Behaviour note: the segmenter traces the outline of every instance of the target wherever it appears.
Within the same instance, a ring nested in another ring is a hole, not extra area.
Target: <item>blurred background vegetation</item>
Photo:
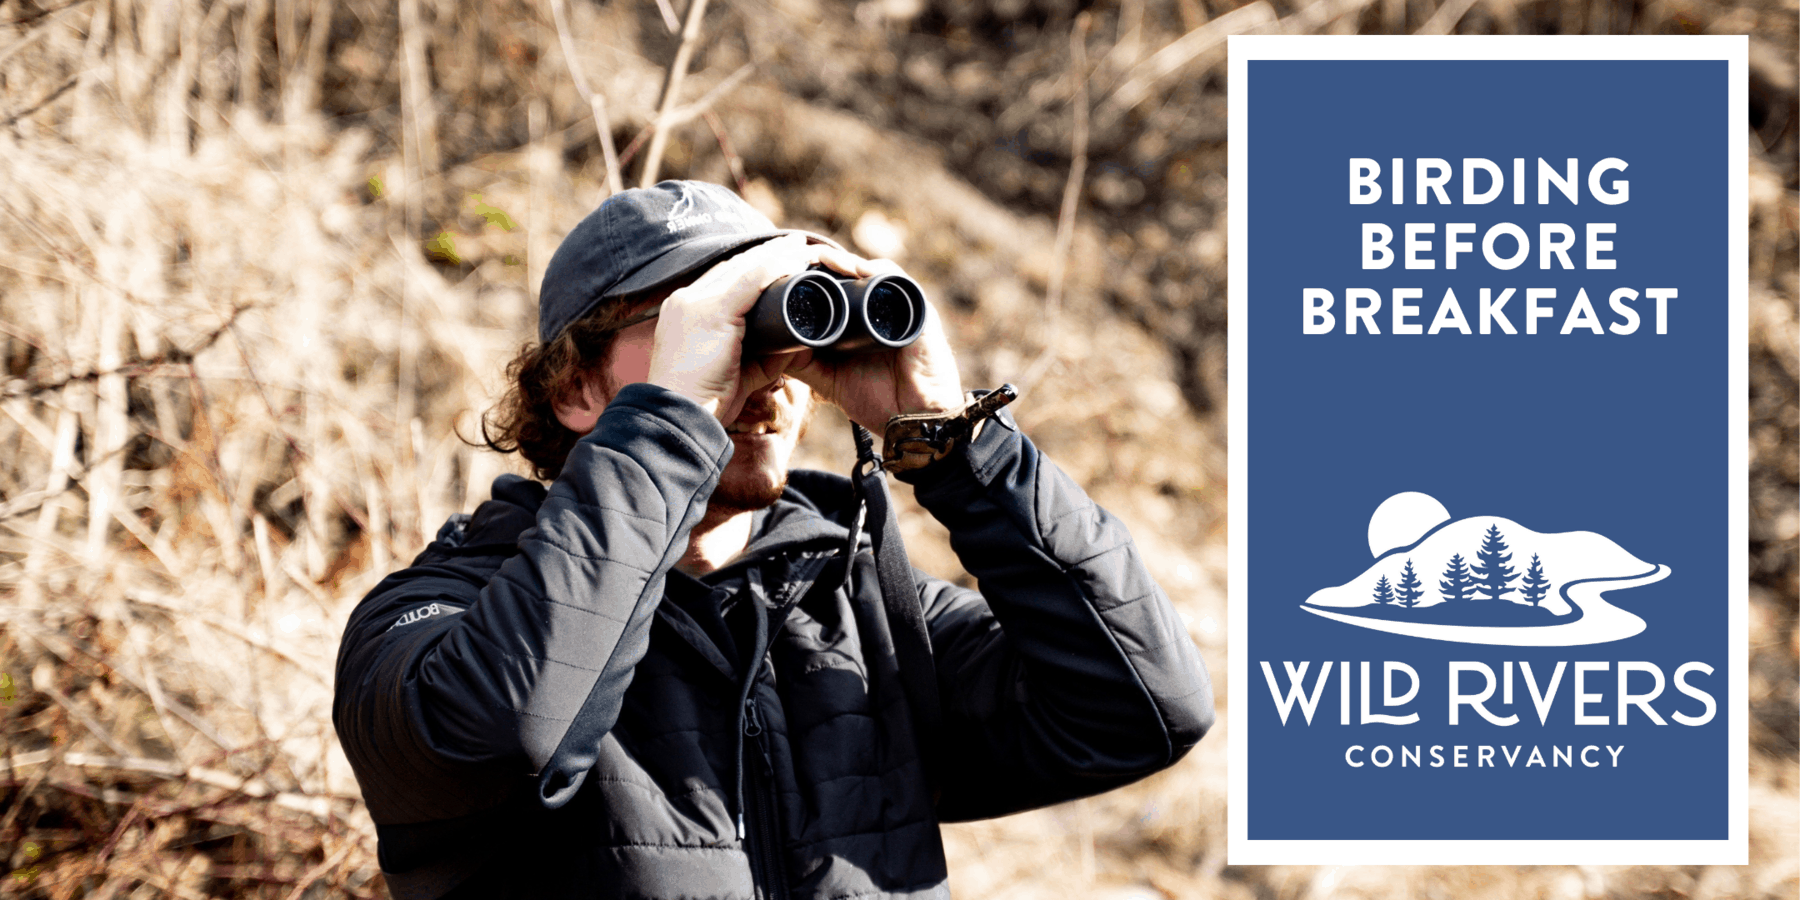
[[[831,233],[868,255],[897,258],[939,299],[969,384],[1021,383],[1020,419],[1035,439],[1133,529],[1225,691],[1225,37],[1233,33],[1722,33],[1751,35],[1752,848],[1749,867],[1331,868],[1226,866],[1224,725],[1176,769],[1106,797],[947,831],[954,891],[964,897],[1794,897],[1800,886],[1796,712],[1797,426],[1796,0],[1337,0],[737,0],[676,9],[666,0],[0,0],[0,723],[0,896],[57,897],[380,897],[372,830],[329,724],[329,691],[340,624],[356,599],[515,463],[464,443],[495,396],[501,365],[532,331],[535,285],[560,236],[612,189],[656,173],[731,184],[781,223]],[[903,520],[917,564],[949,578],[960,574],[935,526],[910,508]],[[851,457],[844,429],[824,415],[803,449],[807,464],[842,470]]]

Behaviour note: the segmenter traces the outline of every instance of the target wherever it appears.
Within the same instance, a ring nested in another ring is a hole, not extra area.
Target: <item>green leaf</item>
[[[507,213],[500,209],[484,202],[481,194],[471,194],[470,199],[474,204],[474,212],[487,220],[488,224],[509,232],[517,227],[516,222]]]

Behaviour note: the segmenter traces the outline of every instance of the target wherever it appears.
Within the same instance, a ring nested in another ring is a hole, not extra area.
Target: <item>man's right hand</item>
[[[715,264],[690,284],[673,292],[663,303],[656,325],[647,381],[689,397],[724,423],[735,421],[747,396],[784,374],[792,353],[761,357],[745,362],[742,351],[747,315],[763,290],[777,279],[801,272],[820,262],[823,245],[809,245],[802,235],[786,235],[761,243]]]

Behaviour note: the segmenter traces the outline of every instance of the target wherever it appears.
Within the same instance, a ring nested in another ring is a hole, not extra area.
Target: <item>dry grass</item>
[[[0,894],[40,897],[379,896],[372,831],[329,725],[330,681],[340,624],[363,591],[418,550],[448,513],[469,508],[511,462],[465,444],[503,361],[530,332],[534,283],[556,241],[605,192],[607,157],[592,116],[601,109],[631,176],[678,40],[652,5],[569,3],[568,28],[598,105],[570,81],[550,7],[525,0],[73,0],[0,0],[0,552]],[[1218,676],[1225,672],[1222,418],[1223,148],[1218,49],[1174,40],[1230,7],[1193,0],[1096,6],[1087,46],[1095,105],[1086,205],[1054,247],[1071,154],[1069,11],[1059,4],[765,1],[715,5],[682,97],[714,96],[712,111],[670,131],[662,153],[668,173],[734,183],[774,216],[896,254],[943,302],[971,385],[1016,378],[1045,361],[1018,412],[1043,445],[1132,527]],[[1103,798],[947,832],[956,892],[979,897],[1793,897],[1800,880],[1795,738],[1796,326],[1794,126],[1766,120],[1753,166],[1754,598],[1752,865],[1741,868],[1240,869],[1223,865],[1224,731],[1172,771]],[[1712,28],[1768,34],[1774,97],[1793,100],[1793,4],[1734,8],[1693,0],[1595,7],[1552,1],[1476,6],[1463,28],[1541,31],[1549,19],[1597,31],[1624,10],[1635,29]],[[1422,26],[1429,2],[1265,7],[1287,27],[1335,30]],[[825,415],[805,448],[807,463],[842,470],[849,451],[842,427]],[[903,520],[922,566],[956,575],[942,538],[914,511]],[[1053,280],[1061,285],[1057,317],[1034,314]],[[1137,210],[1146,190],[1169,197],[1161,218]]]

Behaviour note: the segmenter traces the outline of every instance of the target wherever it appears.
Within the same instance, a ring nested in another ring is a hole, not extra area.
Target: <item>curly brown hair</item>
[[[507,390],[498,403],[481,418],[483,444],[500,453],[520,452],[533,468],[534,475],[544,482],[557,478],[568,454],[582,435],[563,426],[555,415],[555,403],[579,390],[583,377],[602,376],[619,323],[628,318],[636,305],[633,297],[604,303],[597,311],[565,328],[562,333],[547,343],[527,342],[506,368]]]

